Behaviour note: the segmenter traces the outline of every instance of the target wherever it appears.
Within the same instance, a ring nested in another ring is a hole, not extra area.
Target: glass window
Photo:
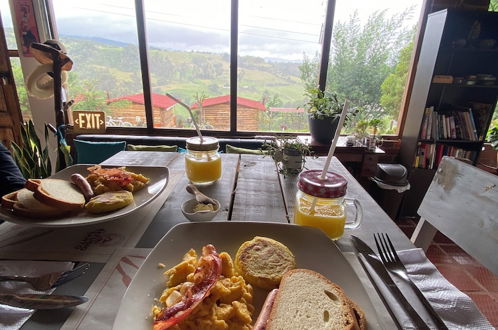
[[[229,102],[230,86],[229,82],[230,68],[229,46],[230,20],[230,1],[216,0],[207,1],[199,0],[184,0],[171,2],[144,0],[148,42],[149,68],[151,80],[154,120],[154,127],[181,128],[194,128],[188,111],[164,94],[169,93],[192,107],[194,116],[202,129],[228,130],[230,125],[230,113]]]
[[[396,134],[398,116],[407,79],[412,54],[417,23],[422,4],[422,0],[382,0],[378,1],[352,0],[350,1],[337,1],[334,20],[332,42],[327,79],[326,90],[338,94],[340,98],[348,98],[351,102],[351,107],[357,111],[357,115],[349,124],[348,130],[354,130],[356,126],[360,127],[366,123],[373,130],[373,119],[382,134]]]
[[[32,119],[32,115],[30,109],[28,97],[24,82],[22,70],[19,57],[10,58],[11,65],[16,87],[22,116],[25,121]]]
[[[238,83],[237,129],[243,131],[271,131],[308,132],[308,125],[305,112],[301,107],[304,103],[305,75],[314,85],[318,84],[318,74],[316,70],[306,73],[306,63],[313,60],[318,61],[321,49],[321,34],[325,20],[326,1],[317,0],[301,1],[271,0],[241,0],[239,4],[239,42]]]
[[[4,31],[6,37],[7,43],[7,48],[10,49],[17,49],[17,45],[16,43],[15,36],[13,28],[13,23],[10,10],[9,1],[7,0],[0,0],[0,8],[1,18],[3,23]]]
[[[68,78],[69,98],[75,101],[72,110],[97,110],[106,112],[107,126],[132,127],[141,127],[146,125],[144,101],[141,74],[135,13],[134,0],[110,1],[88,0],[84,1],[74,0],[53,0],[53,4],[59,36],[74,64]]]

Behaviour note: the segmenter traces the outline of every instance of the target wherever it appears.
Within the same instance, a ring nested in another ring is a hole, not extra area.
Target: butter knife
[[[430,329],[429,327],[406,299],[395,283],[392,279],[382,263],[377,257],[373,250],[364,242],[356,236],[351,235],[353,243],[359,255],[357,256],[362,263],[368,263],[376,273],[382,280],[391,293],[396,299],[397,303],[402,306],[407,315],[408,315],[417,329]],[[396,314],[395,316],[399,324],[403,324],[404,322]],[[369,272],[369,268],[365,267],[366,271]],[[392,303],[386,299],[387,304]]]
[[[88,297],[76,296],[60,295],[38,294],[0,294],[0,304],[4,304],[16,307],[28,309],[57,309],[76,306],[88,301]]]

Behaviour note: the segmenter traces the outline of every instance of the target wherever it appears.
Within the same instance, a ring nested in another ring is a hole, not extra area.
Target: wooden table
[[[287,223],[292,221],[294,200],[296,189],[296,177],[284,177],[278,173],[273,160],[269,157],[250,155],[222,154],[223,169],[221,179],[211,186],[199,188],[206,194],[220,201],[221,210],[214,220],[241,221],[267,221]],[[182,214],[180,209],[181,203],[193,197],[185,189],[188,181],[184,173],[184,154],[176,153],[122,151],[104,162],[105,165],[134,165],[167,166],[170,171],[169,195],[136,245],[135,248],[152,248],[175,224],[188,221]],[[333,158],[330,169],[344,176],[348,181],[347,197],[358,199],[362,205],[364,213],[362,226],[353,231],[349,231],[336,243],[343,252],[354,252],[349,236],[353,233],[364,240],[375,250],[373,232],[387,232],[398,249],[407,249],[415,247],[410,241],[337,159]],[[70,314],[70,310],[54,312],[39,311],[24,325],[23,329],[59,329]],[[105,265],[96,263],[91,265],[90,272],[80,278],[57,289],[54,293],[65,294],[83,295]],[[310,169],[322,169],[325,158],[309,159],[305,166]],[[147,207],[154,212],[154,207]]]
[[[213,185],[199,188],[202,192],[220,201],[221,205],[221,210],[214,220],[243,221],[268,221],[288,223],[292,222],[294,201],[297,188],[297,177],[285,177],[278,173],[274,161],[269,157],[257,156],[253,155],[223,154],[222,159],[223,169],[221,179]],[[174,191],[160,210],[136,247],[149,248],[155,246],[161,237],[177,223],[188,221],[181,212],[180,206],[184,201],[193,198],[185,189],[189,181],[184,174],[184,155],[179,153],[133,152],[129,151],[123,151],[103,163],[107,165],[127,164],[132,165],[149,165],[168,166],[172,175],[181,177],[175,184]],[[399,249],[413,248],[413,244],[338,160],[334,158],[329,169],[342,175],[348,180],[347,197],[358,199],[363,207],[363,223],[353,234],[365,240],[371,247],[375,247],[373,232],[385,232],[390,235]],[[310,158],[306,162],[306,168],[311,169],[319,169],[323,168],[325,157],[314,159]],[[343,251],[353,251],[348,237],[351,233],[347,231],[344,237],[337,242]]]

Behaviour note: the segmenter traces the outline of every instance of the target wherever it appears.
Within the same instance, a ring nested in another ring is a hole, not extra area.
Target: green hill
[[[133,45],[122,45],[75,37],[62,36],[61,40],[66,46],[68,54],[74,62],[73,69],[70,74],[74,92],[83,92],[90,85],[97,91],[103,91],[107,97],[115,97],[143,92],[138,52],[138,48]],[[171,93],[190,103],[194,103],[194,94],[203,92],[207,97],[211,97],[229,94],[229,55],[225,54],[149,49],[149,67],[153,93]],[[298,106],[304,103],[303,98],[303,86],[301,82],[298,63],[282,62],[270,62],[258,57],[242,56],[239,60],[239,96],[246,97],[257,100],[262,100],[263,95],[277,95],[281,102],[280,106]],[[75,86],[85,86],[85,88],[79,88]]]

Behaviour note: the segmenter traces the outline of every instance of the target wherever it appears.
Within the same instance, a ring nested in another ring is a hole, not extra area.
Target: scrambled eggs
[[[251,285],[246,283],[242,276],[236,273],[233,262],[229,254],[223,252],[219,254],[222,261],[222,273],[220,278],[215,284],[210,293],[193,311],[186,319],[170,328],[175,330],[186,329],[211,329],[216,330],[220,329],[249,330],[252,328],[252,320],[251,316],[254,310],[252,303],[253,295],[253,289]],[[159,306],[154,306],[152,312],[154,317],[160,313],[162,307],[169,307],[181,300],[182,294],[187,286],[193,281],[193,275],[197,266],[198,260],[196,251],[192,249],[183,256],[183,261],[178,264],[164,273],[165,275],[169,276],[167,283],[168,288],[164,290],[159,300],[162,304]]]

